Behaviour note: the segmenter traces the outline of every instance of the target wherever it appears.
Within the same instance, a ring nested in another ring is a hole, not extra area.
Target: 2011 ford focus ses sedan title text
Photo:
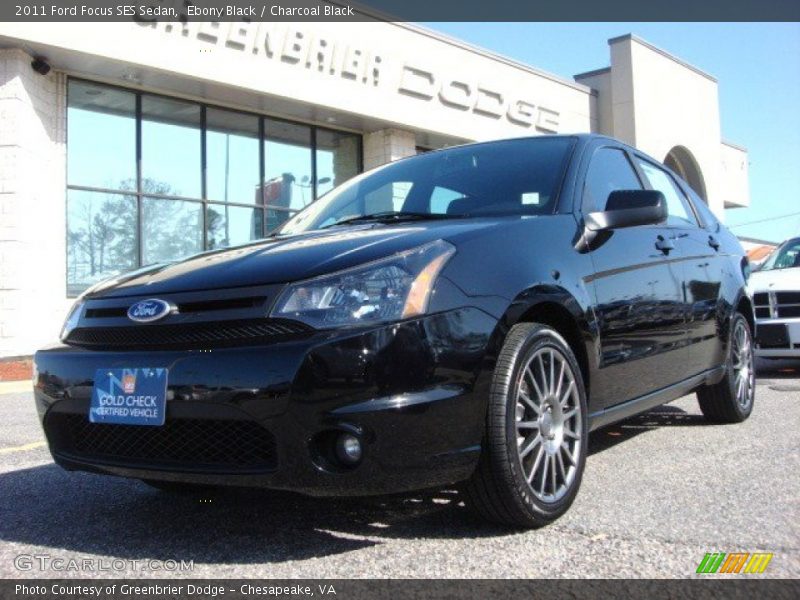
[[[645,154],[612,139],[589,135],[537,137],[468,145],[401,160],[356,177],[301,211],[265,240],[144,269],[99,284],[79,298],[62,328],[61,344],[36,353],[35,400],[53,456],[65,468],[139,478],[161,489],[203,485],[261,486],[323,496],[379,494],[458,484],[468,505],[491,520],[517,526],[542,526],[565,512],[578,493],[591,430],[696,391],[703,414],[713,422],[738,422],[748,418],[754,403],[753,310],[745,291],[748,265],[739,244],[683,181]]]

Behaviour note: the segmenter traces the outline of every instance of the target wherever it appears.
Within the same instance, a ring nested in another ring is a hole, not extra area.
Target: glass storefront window
[[[220,248],[248,242],[263,237],[263,215],[260,209],[214,203],[208,205],[206,214],[207,242],[208,249]]]
[[[201,109],[199,105],[167,98],[142,95],[142,177],[160,189],[162,194],[197,198],[201,197],[201,131],[200,127]]]
[[[172,200],[145,197],[142,201],[142,265],[176,260],[203,250],[202,217],[202,203],[182,200]]]
[[[258,204],[259,162],[259,120],[256,116],[208,107],[206,117],[207,128],[206,139],[206,164],[207,198],[211,200],[248,204]]]
[[[316,135],[317,198],[355,175],[360,171],[360,151],[359,136],[348,133],[328,130],[318,129]]]
[[[263,204],[268,210],[268,229],[272,229],[314,200],[313,191],[311,138],[311,128],[307,126],[270,119],[265,119],[264,166],[264,183],[262,192]]]
[[[69,190],[67,200],[67,287],[69,295],[76,295],[98,281],[137,267],[137,206],[135,196],[103,192],[92,192],[80,190]]]
[[[177,260],[205,249],[222,248],[259,239],[333,187],[360,172],[361,136],[204,104],[75,79],[68,80],[67,282],[68,294],[74,297],[96,281],[152,263]]]
[[[107,86],[79,81],[70,81],[68,89],[68,163],[68,184],[109,189],[135,190],[136,184],[136,97],[134,93]]]

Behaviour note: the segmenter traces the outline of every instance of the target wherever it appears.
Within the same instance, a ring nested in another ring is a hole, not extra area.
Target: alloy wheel
[[[531,356],[522,370],[517,389],[515,424],[517,440],[517,450],[523,473],[533,494],[541,501],[551,503],[560,500],[569,490],[577,475],[580,455],[583,451],[581,406],[575,376],[565,356],[557,348],[545,347],[539,349]]]
[[[755,374],[752,342],[749,330],[743,319],[739,319],[736,323],[734,328],[731,351],[732,355],[734,378],[734,386],[736,401],[743,410],[748,409],[753,397]]]

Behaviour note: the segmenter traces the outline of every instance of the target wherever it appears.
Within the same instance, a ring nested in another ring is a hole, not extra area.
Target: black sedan
[[[458,484],[470,506],[489,519],[517,526],[542,526],[565,512],[577,494],[585,464],[589,431],[696,391],[704,415],[711,421],[734,423],[748,418],[754,403],[753,310],[745,290],[748,267],[742,248],[686,183],[651,157],[608,137],[574,135],[537,137],[468,145],[401,160],[356,177],[298,213],[266,240],[143,269],[97,285],[77,300],[63,327],[61,344],[36,353],[35,399],[53,457],[64,468],[138,478],[165,490],[214,485],[259,486],[319,495],[379,494]]]

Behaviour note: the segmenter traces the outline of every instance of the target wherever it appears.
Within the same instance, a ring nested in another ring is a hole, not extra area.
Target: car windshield
[[[764,262],[759,270],[764,271],[789,268],[796,267],[800,267],[800,238],[789,240],[777,248]]]
[[[570,150],[575,140],[569,137],[544,137],[519,139],[472,145],[427,153],[390,164],[360,175],[328,193],[286,222],[276,234],[294,234],[316,229],[373,221],[392,222],[415,220],[497,215],[534,215],[549,214],[554,211],[556,196]]]

